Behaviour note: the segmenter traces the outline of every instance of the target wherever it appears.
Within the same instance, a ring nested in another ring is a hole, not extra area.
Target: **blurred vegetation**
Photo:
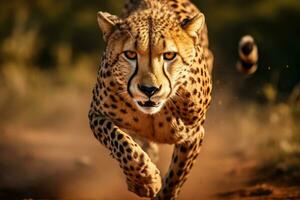
[[[62,1],[42,0],[12,0],[1,4],[0,11],[0,124],[16,119],[16,113],[19,120],[46,121],[50,119],[52,115],[63,114],[63,108],[51,103],[51,95],[61,96],[67,90],[75,90],[80,93],[87,92],[89,93],[95,79],[96,68],[99,63],[101,51],[104,47],[101,34],[96,21],[96,14],[98,10],[108,11],[114,14],[120,14],[123,0],[106,1],[100,0],[66,0]],[[292,163],[299,166],[300,126],[300,99],[300,59],[298,59],[300,52],[300,42],[299,38],[300,28],[300,0],[255,0],[251,1],[231,0],[224,1],[218,0],[193,0],[205,14],[209,30],[211,46],[215,54],[214,79],[216,88],[232,88],[237,99],[246,105],[250,102],[248,109],[256,110],[254,116],[266,113],[261,118],[265,117],[269,119],[268,123],[274,123],[281,132],[270,137],[268,146],[270,151],[276,150],[277,164],[291,162],[290,155],[298,160]],[[254,75],[246,77],[237,73],[235,69],[235,64],[237,57],[237,45],[240,37],[246,34],[252,34],[257,41],[260,53],[260,61],[258,70]],[[64,107],[67,100],[62,97],[61,102],[65,101]],[[270,129],[268,136],[273,135]]]
[[[296,59],[300,51],[300,42],[297,38],[300,31],[300,2],[296,0],[257,0],[251,1],[229,0],[225,2],[218,0],[193,0],[205,14],[209,26],[211,45],[216,57],[215,76],[225,85],[236,85],[236,81],[240,82],[238,90],[244,98],[262,97],[263,84],[273,82],[278,89],[279,100],[285,100],[300,80],[300,60]],[[0,37],[1,51],[0,58],[1,66],[8,62],[17,62],[23,65],[33,65],[43,69],[55,69],[63,63],[72,66],[80,56],[85,55],[95,60],[99,59],[100,51],[103,47],[102,38],[96,22],[96,14],[98,10],[102,10],[117,14],[121,12],[123,0],[109,1],[91,0],[87,2],[82,0],[67,0],[63,1],[37,0],[26,1],[20,0],[13,0],[1,5],[0,10]],[[260,51],[260,64],[258,72],[253,76],[239,81],[234,68],[237,54],[236,49],[239,38],[245,34],[251,34],[256,38]]]

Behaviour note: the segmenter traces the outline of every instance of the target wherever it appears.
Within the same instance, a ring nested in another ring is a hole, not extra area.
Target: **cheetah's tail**
[[[238,51],[239,55],[239,59],[237,65],[237,70],[241,72],[248,75],[254,73],[257,69],[258,53],[258,49],[256,44],[252,36],[248,35],[242,37],[239,43]]]

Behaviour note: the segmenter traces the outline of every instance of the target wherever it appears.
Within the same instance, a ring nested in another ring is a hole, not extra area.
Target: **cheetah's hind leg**
[[[146,139],[138,137],[135,137],[134,139],[142,148],[148,155],[151,159],[151,160],[153,163],[157,163],[159,159],[159,149],[157,144],[153,142],[149,141]]]

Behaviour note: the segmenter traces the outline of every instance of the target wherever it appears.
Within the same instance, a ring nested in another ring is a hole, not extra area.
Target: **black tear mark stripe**
[[[170,91],[167,97],[169,97],[171,95],[172,91],[172,85],[170,80],[168,76],[167,75],[166,70],[165,72],[164,62],[162,68],[163,68],[163,72],[168,81],[170,89]]]
[[[138,61],[136,61],[136,67],[134,72],[130,78],[127,85],[127,91],[129,95],[133,98],[133,96],[130,90],[130,86],[131,82],[134,77],[138,72]]]

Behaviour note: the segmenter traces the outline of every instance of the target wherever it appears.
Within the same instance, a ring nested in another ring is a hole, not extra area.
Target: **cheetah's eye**
[[[136,60],[137,56],[137,53],[133,51],[125,51],[124,54],[127,59],[132,60]]]
[[[164,61],[165,60],[170,61],[175,59],[177,55],[177,53],[173,52],[167,52],[163,54]]]

